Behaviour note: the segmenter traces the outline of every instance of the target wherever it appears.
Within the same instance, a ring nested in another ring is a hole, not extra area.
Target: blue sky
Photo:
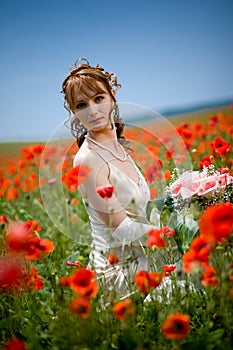
[[[60,92],[62,80],[69,73],[69,67],[79,57],[86,57],[93,66],[98,63],[109,71],[117,74],[122,87],[118,92],[118,100],[125,103],[136,104],[159,110],[176,107],[188,106],[198,103],[213,101],[233,96],[233,0],[192,0],[116,1],[42,0],[38,1],[8,0],[0,3],[0,38],[1,42],[0,73],[1,118],[0,141],[29,140],[46,140],[58,125],[67,119],[67,113],[63,107],[63,98]]]

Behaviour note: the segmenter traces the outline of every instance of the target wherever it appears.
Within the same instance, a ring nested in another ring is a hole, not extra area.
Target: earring
[[[119,110],[118,104],[116,103],[115,103],[112,113],[113,119],[115,123],[119,123],[121,120]]]
[[[81,123],[78,118],[74,116],[71,121],[71,128],[75,137],[77,138],[75,139],[79,139],[83,137],[87,134],[87,130]]]
[[[78,138],[79,138],[87,133],[87,129],[83,126],[79,120],[78,118],[77,120],[77,122],[76,126],[77,130],[77,134]]]

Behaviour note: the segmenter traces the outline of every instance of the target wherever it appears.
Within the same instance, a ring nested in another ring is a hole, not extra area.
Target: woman
[[[86,164],[92,170],[85,183],[81,184],[78,188],[80,192],[90,219],[93,240],[89,266],[95,270],[99,276],[104,275],[103,281],[107,284],[107,289],[118,295],[124,295],[131,290],[134,274],[139,270],[147,270],[148,264],[145,249],[145,241],[147,237],[147,232],[153,228],[146,220],[146,206],[149,199],[149,189],[142,175],[127,152],[127,142],[123,136],[124,123],[119,116],[116,98],[116,92],[113,88],[120,88],[116,76],[105,71],[100,66],[91,67],[88,62],[80,63],[81,58],[63,82],[62,89],[65,100],[65,106],[71,114],[71,124],[72,132],[77,140],[79,150],[74,159],[74,166]],[[101,188],[114,189],[111,198],[102,198],[96,189]],[[109,259],[109,255],[113,260]]]

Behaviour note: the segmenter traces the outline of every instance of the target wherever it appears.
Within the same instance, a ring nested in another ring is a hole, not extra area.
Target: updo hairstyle
[[[76,138],[78,146],[80,147],[84,140],[87,133],[86,129],[80,122],[73,112],[74,112],[75,108],[75,91],[80,90],[80,92],[88,97],[88,89],[99,94],[108,92],[112,99],[115,103],[114,112],[113,116],[118,140],[123,144],[125,143],[125,139],[122,135],[124,128],[124,124],[123,120],[119,117],[119,111],[115,97],[112,93],[112,89],[114,88],[118,89],[122,86],[117,82],[117,77],[115,74],[106,72],[104,69],[97,64],[95,67],[89,65],[89,62],[84,58],[79,58],[75,63],[75,65],[63,82],[62,85],[62,91],[61,91],[64,95],[64,107],[69,111],[70,115],[71,133]],[[102,90],[97,82],[101,82],[106,90],[107,91]],[[87,63],[80,63],[80,61],[84,61]]]

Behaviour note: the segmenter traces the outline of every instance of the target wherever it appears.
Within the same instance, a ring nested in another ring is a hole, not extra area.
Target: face
[[[89,90],[86,90],[87,95],[82,93],[78,90],[75,96],[74,103],[74,107],[73,114],[78,118],[80,122],[87,130],[100,131],[107,127],[111,122],[111,114],[114,104],[112,97],[107,91],[102,83],[97,83],[100,87],[100,91],[105,91],[100,93]],[[113,89],[113,95],[116,93]]]

